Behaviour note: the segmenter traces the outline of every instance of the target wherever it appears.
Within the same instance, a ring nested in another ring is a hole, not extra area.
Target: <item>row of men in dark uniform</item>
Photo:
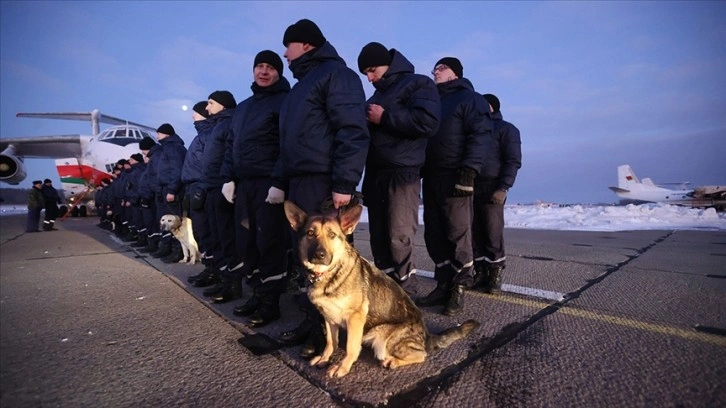
[[[183,187],[177,173],[183,164],[186,151],[183,141],[169,124],[164,124],[157,129],[158,143],[151,138],[145,138],[139,143],[140,153],[135,153],[127,159],[120,159],[116,164],[111,178],[103,179],[96,191],[94,198],[101,221],[99,227],[113,231],[124,241],[132,242],[131,246],[169,263],[177,262],[182,259],[181,247],[170,231],[160,231],[159,220],[165,214],[183,215],[182,211]]]
[[[362,202],[368,207],[371,248],[376,266],[402,286],[423,307],[444,306],[443,314],[456,315],[464,309],[464,288],[479,287],[491,292],[500,289],[505,260],[503,238],[503,210],[508,190],[513,186],[521,161],[519,130],[502,119],[498,97],[479,94],[464,76],[462,63],[455,57],[442,58],[433,66],[432,78],[414,73],[414,67],[401,52],[374,42],[363,47],[357,59],[359,72],[373,84],[376,92],[366,101],[360,77],[347,66],[315,23],[305,18],[288,27],[282,38],[289,69],[298,81],[292,88],[285,76],[281,58],[271,50],[260,51],[254,59],[252,95],[238,104],[229,91],[215,91],[192,109],[197,133],[183,159],[159,151],[172,151],[166,138],[177,137],[168,123],[159,127],[160,146],[142,150],[151,159],[145,172],[157,207],[156,220],[166,212],[181,214],[178,198],[186,193],[189,214],[206,269],[188,279],[195,286],[208,287],[203,294],[219,304],[240,298],[243,278],[255,289],[252,298],[234,309],[234,315],[249,316],[249,325],[261,326],[280,317],[279,298],[289,281],[296,281],[303,291],[306,274],[296,253],[281,203],[288,199],[308,213],[339,210],[362,200],[356,188],[363,177]],[[418,298],[413,251],[421,197],[423,201],[426,248],[435,265],[436,289]],[[297,328],[281,334],[279,340],[293,344],[305,343],[301,355],[312,356],[322,344],[322,318],[302,295],[300,304],[307,317]],[[174,183],[161,175],[174,172]],[[155,233],[147,226],[149,243]],[[181,154],[183,143],[175,152]]]

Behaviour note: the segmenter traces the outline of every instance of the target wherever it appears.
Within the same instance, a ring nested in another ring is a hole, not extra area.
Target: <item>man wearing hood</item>
[[[201,261],[205,268],[199,274],[188,277],[188,282],[198,287],[204,287],[215,283],[215,279],[212,250],[211,251],[209,221],[204,206],[206,198],[206,190],[201,181],[205,171],[203,160],[204,147],[207,142],[213,127],[212,123],[209,119],[209,114],[206,109],[208,101],[198,101],[192,108],[192,118],[197,134],[189,146],[182,171],[182,180],[186,186],[186,193],[189,198],[189,217],[192,222],[192,231],[202,257]]]
[[[477,174],[481,172],[491,136],[493,127],[484,98],[474,90],[470,81],[463,77],[463,66],[457,58],[447,57],[439,60],[432,71],[439,93],[442,109],[440,126],[437,132],[429,141],[426,152],[426,160],[423,171],[424,238],[429,255],[435,263],[435,278],[437,285],[433,291],[416,302],[420,306],[445,305],[444,314],[454,316],[463,310],[464,288],[473,285],[473,258],[471,229],[473,218],[473,207],[474,181]]]
[[[264,326],[280,317],[279,299],[285,288],[285,278],[287,274],[287,240],[281,238],[289,234],[283,205],[265,202],[271,183],[272,171],[280,155],[279,126],[279,114],[281,106],[290,89],[290,84],[283,75],[283,63],[279,56],[270,49],[257,53],[253,63],[254,82],[251,87],[253,95],[238,104],[232,120],[232,133],[231,148],[227,149],[222,174],[226,182],[223,188],[226,200],[235,204],[236,253],[244,260],[244,265],[233,278],[240,281],[245,274],[254,290],[253,296],[244,304],[234,309],[234,315],[249,316],[250,326]]]
[[[396,49],[389,50],[380,43],[372,42],[363,47],[358,57],[358,68],[377,89],[368,101],[367,119],[371,140],[366,163],[362,192],[368,209],[371,247],[376,266],[399,283],[410,296],[416,295],[415,270],[413,255],[414,240],[417,229],[420,191],[420,170],[424,163],[427,141],[438,129],[441,109],[437,87],[430,78],[414,73],[414,66]]]
[[[504,120],[500,109],[501,105],[499,100],[494,94],[484,94],[493,119],[494,129],[491,148],[488,149],[488,155],[483,168],[475,181],[473,237],[474,263],[477,278],[473,286],[481,286],[487,293],[497,293],[501,288],[502,276],[506,260],[503,235],[504,225],[504,206],[509,189],[513,186],[521,163],[521,142],[520,133],[517,127]]]
[[[308,213],[320,213],[326,200],[330,200],[335,210],[348,205],[361,178],[369,143],[369,135],[366,122],[365,96],[361,82],[355,72],[348,68],[333,46],[326,39],[317,25],[308,19],[303,19],[288,27],[283,35],[284,54],[293,75],[298,81],[291,89],[280,110],[280,157],[273,172],[272,183],[266,201],[272,204],[281,202],[286,198]],[[281,334],[281,340],[291,344],[297,344],[308,339],[301,352],[304,357],[312,357],[324,343],[321,316],[305,296],[301,298],[307,317],[297,328]],[[295,259],[296,267],[301,268],[299,259]]]
[[[217,284],[203,292],[204,296],[210,297],[214,303],[223,303],[241,298],[241,280],[233,279],[235,272],[243,266],[243,261],[235,254],[234,206],[224,198],[222,190],[223,185],[226,181],[221,174],[225,153],[232,137],[231,120],[237,105],[236,101],[231,92],[224,90],[218,90],[209,95],[206,109],[209,114],[209,121],[212,127],[203,151],[202,160],[204,170],[201,182],[206,191],[205,210],[209,221],[210,235],[210,242],[214,259],[213,261]]]

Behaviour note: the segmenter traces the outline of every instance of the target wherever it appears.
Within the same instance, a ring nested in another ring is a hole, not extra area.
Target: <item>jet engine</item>
[[[16,151],[15,146],[9,145],[0,155],[0,180],[9,184],[17,185],[26,178],[27,174],[23,160],[15,155]]]

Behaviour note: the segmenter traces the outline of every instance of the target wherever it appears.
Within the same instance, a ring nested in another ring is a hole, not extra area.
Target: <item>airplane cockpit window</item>
[[[131,143],[137,143],[147,135],[146,133],[134,127],[115,127],[103,131],[98,138],[99,140],[121,146],[125,146]]]

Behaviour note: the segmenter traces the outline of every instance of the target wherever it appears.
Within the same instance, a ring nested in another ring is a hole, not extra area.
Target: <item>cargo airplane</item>
[[[18,113],[16,117],[90,121],[92,126],[92,135],[77,134],[11,138],[0,138],[0,181],[16,185],[27,177],[24,158],[47,158],[54,159],[65,197],[67,203],[73,204],[74,211],[84,216],[88,210],[83,203],[92,198],[92,191],[105,178],[110,177],[116,162],[122,158],[128,158],[132,154],[139,152],[138,142],[146,136],[156,139],[156,129],[122,119],[102,114],[97,110],[87,113]],[[100,123],[115,125],[101,132]]]
[[[684,187],[690,183],[668,183],[680,185],[676,190],[657,185],[648,177],[640,181],[629,165],[620,165],[618,169],[618,187],[608,187],[619,196],[623,198],[637,201],[663,203],[694,207],[714,207],[718,210],[726,209],[726,186],[701,186],[690,189]]]

